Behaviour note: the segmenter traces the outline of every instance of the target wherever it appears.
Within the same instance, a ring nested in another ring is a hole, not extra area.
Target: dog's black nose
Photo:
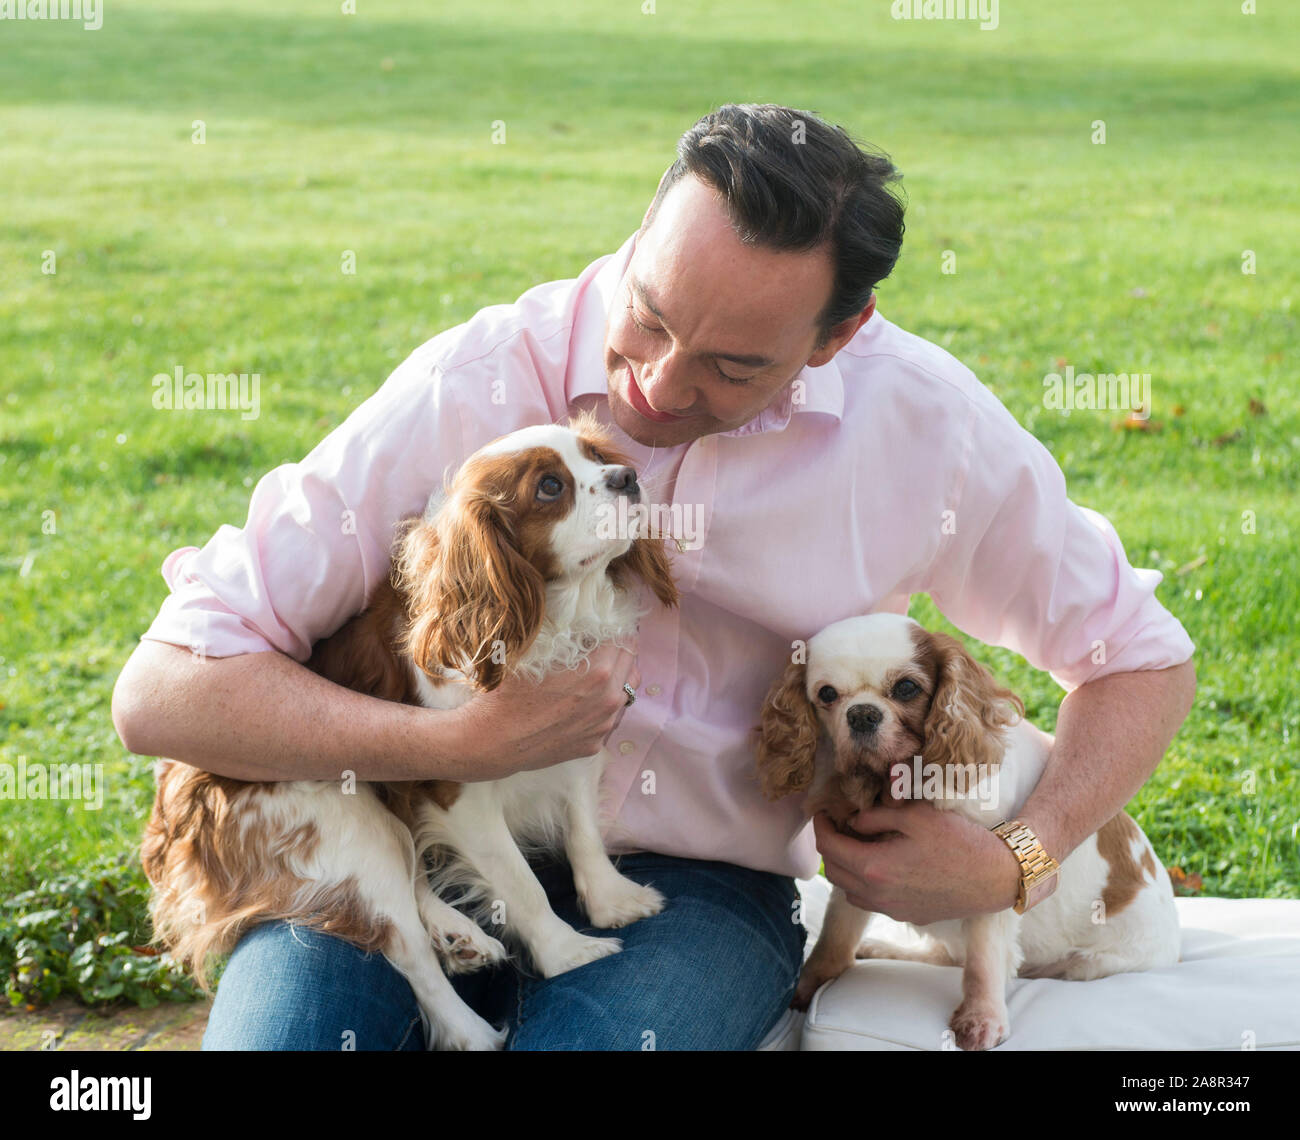
[[[866,704],[861,704],[850,707],[845,717],[852,732],[864,734],[874,732],[883,718],[884,714],[877,706]]]
[[[634,499],[640,497],[640,490],[635,469],[629,466],[621,466],[608,473],[605,478],[605,484],[607,488],[617,493],[623,493]]]

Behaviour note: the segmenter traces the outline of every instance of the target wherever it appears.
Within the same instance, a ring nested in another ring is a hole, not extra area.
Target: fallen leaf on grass
[[[1123,420],[1114,421],[1113,426],[1114,430],[1121,430],[1147,432],[1157,432],[1162,430],[1162,425],[1146,416],[1139,415],[1137,410],[1129,412]]]

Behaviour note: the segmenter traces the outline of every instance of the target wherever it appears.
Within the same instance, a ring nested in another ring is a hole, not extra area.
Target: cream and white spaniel
[[[457,903],[493,904],[507,938],[525,946],[537,971],[548,978],[620,950],[621,940],[581,935],[554,913],[523,852],[551,848],[567,855],[585,911],[597,928],[616,928],[659,912],[665,902],[659,892],[621,876],[606,855],[598,824],[598,786],[604,753],[484,782],[357,783],[353,793],[336,781],[242,782],[168,760],[159,761],[156,801],[142,845],[157,936],[203,980],[209,956],[230,951],[243,933],[259,922],[287,918],[383,953],[411,984],[425,1018],[430,1048],[499,1049],[504,1037],[462,1002],[443,973],[473,969],[505,957],[505,947],[441,897],[450,891]],[[679,601],[661,540],[644,533],[618,535],[618,500],[639,501],[636,473],[589,413],[566,425],[542,425],[515,431],[472,455],[422,516],[399,528],[390,580],[379,586],[363,612],[315,647],[308,666],[337,683],[385,699],[449,710],[499,686],[509,671],[538,678],[553,668],[579,668],[597,646],[633,635],[642,615],[636,592],[643,581],[665,607]]]
[[[806,645],[806,661],[791,663],[773,685],[762,708],[757,761],[761,786],[769,799],[804,791],[808,816],[824,810],[843,832],[851,814],[890,794],[894,799],[923,798],[989,828],[1016,817],[1043,772],[1054,739],[1023,720],[1023,704],[967,653],[960,642],[897,614],[879,614],[842,620],[823,629]],[[1171,883],[1142,830],[1122,811],[1061,862],[1056,892],[1021,915],[1014,910],[916,927],[918,945],[906,948],[862,939],[869,916],[834,887],[819,938],[801,974],[793,1006],[806,1009],[818,987],[842,974],[858,957],[911,959],[964,968],[961,1003],[949,1023],[958,1047],[969,1050],[993,1048],[1010,1034],[1006,987],[1014,975],[1080,980],[1174,964],[1179,958],[1180,939]]]

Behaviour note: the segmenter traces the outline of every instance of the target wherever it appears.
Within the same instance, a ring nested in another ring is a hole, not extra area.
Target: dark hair
[[[884,152],[859,146],[843,128],[830,125],[812,113],[772,104],[726,104],[703,117],[677,141],[677,158],[662,179],[646,219],[648,227],[665,195],[685,174],[692,174],[725,195],[730,223],[741,241],[781,250],[810,251],[830,241],[836,276],[829,302],[817,318],[822,345],[835,325],[863,311],[876,284],[890,274],[900,253],[904,228],[904,202],[887,188],[902,177]]]

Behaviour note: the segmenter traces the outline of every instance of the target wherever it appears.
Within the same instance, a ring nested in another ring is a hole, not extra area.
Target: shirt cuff
[[[152,624],[142,636],[142,640],[153,640],[189,648],[197,657],[221,658],[256,652],[274,651],[275,647],[240,616],[224,605],[187,567],[192,556],[199,553],[199,547],[188,546],[172,551],[163,562],[161,572],[170,590]]]
[[[1108,574],[1113,582],[1108,595],[1083,622],[1082,636],[1075,640],[1073,660],[1051,671],[1051,676],[1067,691],[1110,674],[1164,669],[1181,664],[1192,658],[1195,646],[1182,624],[1154,595],[1164,576],[1154,569],[1131,566],[1116,532],[1107,518],[1087,508],[1079,508],[1081,519],[1102,537],[1109,552],[1109,567],[1095,566],[1085,573],[1098,576]]]

